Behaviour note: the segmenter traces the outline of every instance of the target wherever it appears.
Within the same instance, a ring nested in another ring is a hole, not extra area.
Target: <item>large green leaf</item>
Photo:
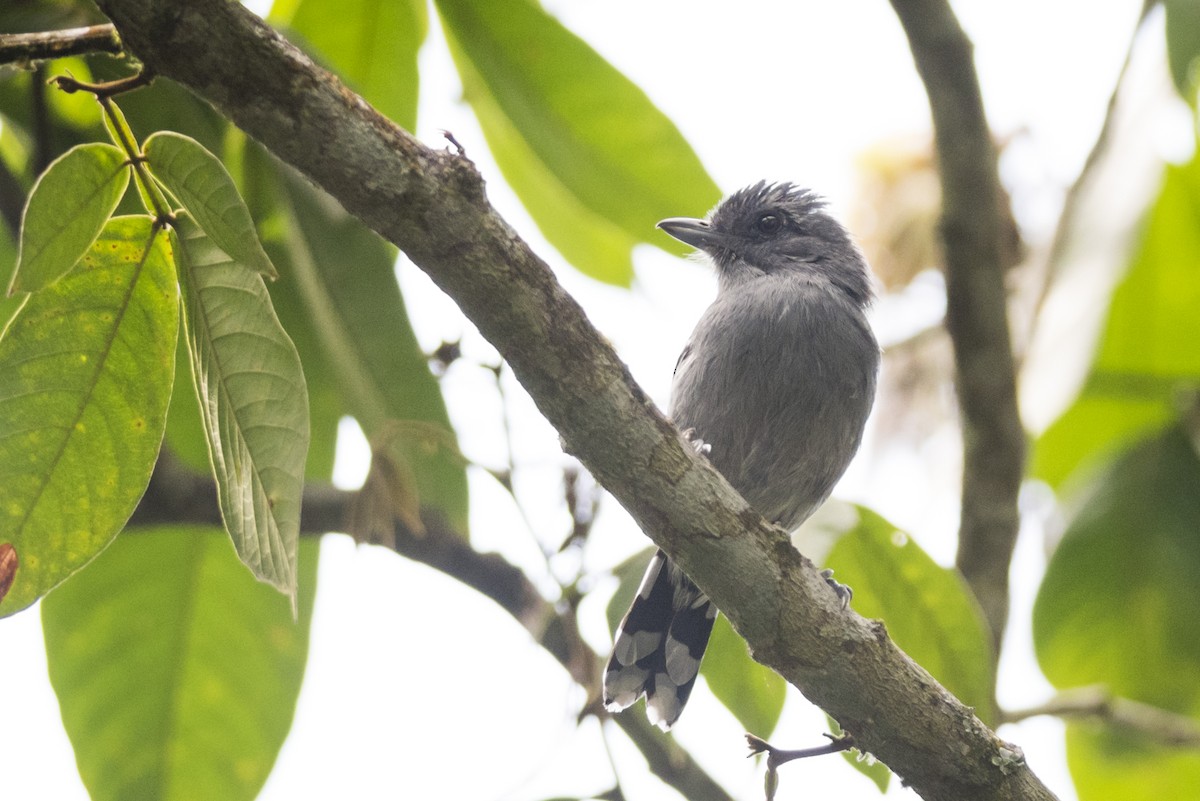
[[[1179,393],[1200,383],[1200,313],[1200,193],[1200,151],[1187,165],[1167,167],[1161,192],[1147,220],[1141,244],[1133,258],[1130,271],[1114,293],[1104,331],[1091,372],[1077,401],[1037,440],[1032,466],[1034,475],[1056,486],[1077,470],[1164,424],[1173,417]]]
[[[185,310],[185,330],[223,518],[240,557],[256,575],[294,597],[296,589],[296,556],[305,463],[309,440],[308,401],[302,369],[293,344],[278,322],[261,276],[227,257],[186,214],[181,214],[172,239],[180,268]]]
[[[38,179],[30,195],[23,215],[18,264],[7,293],[37,291],[65,275],[88,250],[115,209],[128,185],[129,171],[123,151],[111,145],[95,143],[75,147],[54,161]]]
[[[436,4],[464,84],[465,97],[476,110],[498,164],[549,240],[582,270],[603,280],[626,285],[630,279],[629,244],[645,241],[678,253],[677,244],[654,232],[653,225],[663,217],[703,213],[718,200],[720,192],[678,130],[632,82],[533,1],[507,0],[479,3],[468,0],[437,0]]]
[[[59,700],[63,722],[73,745],[80,775],[94,801],[137,799],[253,799],[265,781],[289,729],[304,671],[316,578],[317,542],[309,540],[301,550],[299,621],[294,623],[288,601],[250,576],[239,563],[222,531],[208,528],[180,527],[127,531],[101,557],[44,601],[42,615],[50,679]]]
[[[289,190],[285,199],[289,222],[286,242],[295,281],[308,313],[308,325],[316,333],[338,383],[345,406],[356,417],[368,437],[377,443],[386,435],[391,455],[414,486],[401,489],[422,504],[440,510],[457,531],[467,532],[468,503],[466,471],[439,387],[412,331],[394,272],[396,251],[330,200],[294,178],[284,184]]]
[[[1200,756],[1192,748],[1168,748],[1148,743],[1145,738],[1128,732],[1103,728],[1097,724],[1069,722],[1066,735],[1067,762],[1079,801],[1156,801],[1192,799],[1196,797],[1196,788],[1200,788]]]
[[[273,8],[269,20],[275,23],[288,22],[291,30],[301,35],[344,80],[383,114],[408,130],[415,130],[419,81],[417,55],[428,29],[428,14],[425,0],[300,0],[289,20],[282,16],[281,9]]]
[[[724,616],[718,616],[702,666],[702,673],[709,688],[721,703],[734,715],[745,730],[764,738],[769,737],[778,723],[785,702],[787,683],[781,676],[751,658],[745,641],[733,629]]]
[[[965,704],[972,706],[983,721],[991,721],[992,675],[989,633],[981,612],[960,574],[954,569],[941,567],[903,532],[872,511],[860,506],[858,523],[835,544],[825,564],[834,570],[837,580],[853,588],[853,608],[864,616],[884,620],[890,636],[900,647]]]
[[[118,217],[111,220],[76,269],[60,281],[29,297],[0,340],[0,539],[15,546],[21,566],[10,594],[0,604],[0,616],[23,609],[97,555],[122,528],[145,489],[159,449],[171,389],[179,306],[176,281],[163,231],[151,238],[152,222],[148,217]]]
[[[1042,671],[1059,689],[1101,683],[1115,694],[1200,719],[1200,561],[1200,537],[1196,537],[1200,513],[1200,460],[1186,434],[1172,426],[1126,451],[1105,470],[1076,504],[1077,508],[1048,567],[1033,611],[1034,641]],[[1130,736],[1099,732],[1087,725],[1072,725],[1069,740],[1071,765],[1082,799],[1188,798],[1200,782],[1200,754],[1182,755],[1144,741],[1115,748]],[[1124,778],[1111,768],[1113,751],[1123,752],[1119,762],[1131,766]],[[1135,791],[1131,776],[1155,777]]]
[[[310,314],[305,306],[298,283],[295,279],[285,240],[289,234],[277,179],[277,164],[264,148],[234,128],[226,145],[226,161],[252,214],[265,250],[286,278],[268,285],[273,305],[283,327],[295,345],[303,366],[309,400],[310,442],[305,475],[311,479],[329,480],[332,476],[340,419],[348,413],[341,395],[337,377],[328,363]],[[168,419],[168,437],[172,430]]]
[[[482,81],[466,59],[460,59],[459,68],[468,98],[486,134],[489,146],[507,181],[518,195],[548,241],[575,267],[589,276],[622,286],[630,285],[633,274],[631,251],[642,237],[634,236],[589,208],[547,167],[485,88]]]
[[[1043,672],[1059,688],[1103,682],[1115,693],[1182,713],[1200,716],[1200,581],[1200,537],[1196,536],[1200,512],[1200,461],[1185,434],[1173,426],[1122,454],[1076,503],[1077,509],[1048,566],[1034,609],[1034,639]]]
[[[983,616],[957,570],[941,567],[903,532],[865,507],[856,507],[858,517],[831,549],[825,564],[835,571],[836,579],[853,589],[853,608],[865,617],[884,620],[891,639],[965,704],[972,706],[983,721],[991,721],[992,675],[989,633]],[[886,785],[880,766],[846,755],[850,763],[882,787]]]
[[[701,671],[707,685],[720,702],[729,710],[746,730],[764,738],[770,736],[779,720],[786,694],[786,682],[772,670],[756,662],[750,657],[746,643],[732,628],[726,619],[719,616],[702,663]],[[614,631],[632,602],[655,549],[651,547],[639,552],[613,569],[620,583],[606,609],[610,632]]]
[[[228,172],[219,159],[197,142],[189,137],[167,131],[161,131],[150,136],[144,144],[143,149],[154,177],[170,190],[217,247],[229,255],[234,262],[273,278],[278,276],[259,240],[249,212]]]

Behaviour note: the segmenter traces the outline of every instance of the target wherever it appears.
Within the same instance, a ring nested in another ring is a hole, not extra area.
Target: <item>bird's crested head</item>
[[[796,272],[829,282],[860,306],[868,305],[872,297],[871,283],[865,262],[845,229],[825,211],[825,202],[812,191],[791,184],[761,181],[734,193],[717,205],[706,219],[672,218],[660,222],[657,226],[672,236],[703,251],[712,258],[724,286],[735,285],[764,276]]]

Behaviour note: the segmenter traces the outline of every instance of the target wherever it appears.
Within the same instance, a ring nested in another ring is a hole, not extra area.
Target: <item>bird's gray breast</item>
[[[880,351],[860,308],[831,286],[791,276],[765,276],[738,287],[723,290],[699,321],[678,364],[672,388],[671,415],[681,429],[692,428],[712,448],[708,458],[760,513],[790,530],[799,524],[827,498],[860,444],[864,424],[874,398]]]

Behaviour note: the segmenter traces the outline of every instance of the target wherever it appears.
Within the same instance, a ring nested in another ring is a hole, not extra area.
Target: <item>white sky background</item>
[[[497,607],[450,579],[378,549],[356,547],[344,536],[325,538],[309,666],[293,730],[263,794],[262,800],[448,798],[513,801],[601,791],[612,785],[611,770],[594,720],[577,730],[573,720],[583,699],[561,668]],[[929,108],[891,6],[883,2],[717,2],[610,0],[602,4],[548,0],[547,7],[638,84],[680,127],[725,192],[763,178],[796,181],[824,193],[843,220],[852,202],[855,156],[881,139],[927,131]],[[1141,0],[1011,0],[1002,4],[969,0],[955,6],[973,41],[992,130],[1028,132],[1005,176],[1020,182],[1018,216],[1036,247],[1054,224],[1062,189],[1074,178],[1096,136]],[[537,251],[545,256],[653,398],[664,407],[675,358],[715,288],[705,270],[646,246],[636,253],[637,283],[632,293],[598,284],[572,271],[545,242],[504,183],[466,106],[436,22],[423,52],[420,139],[440,146],[440,129],[451,129],[489,181],[490,199]],[[86,799],[48,682],[36,611],[0,621],[0,686],[5,687],[0,744],[6,799]],[[495,362],[495,354],[445,297],[411,264],[401,263],[400,277],[416,331],[426,350],[463,336],[467,359],[453,367],[443,384],[464,452],[481,465],[500,466],[505,460],[498,401],[489,374],[468,362]],[[856,463],[838,495],[865,503],[906,528],[943,564],[952,563],[957,511],[954,441],[894,460]],[[507,383],[520,495],[540,541],[557,544],[569,529],[558,480],[564,460],[554,435],[510,377]],[[745,758],[740,726],[707,693],[699,689],[673,734],[740,799],[762,798],[762,767]],[[1015,601],[999,696],[1008,707],[1037,703],[1051,691],[1036,669],[1029,643],[1028,613],[1045,559],[1039,530],[1025,531],[1014,569]],[[494,549],[535,574],[545,570],[538,546],[508,496],[479,470],[472,472],[472,535],[479,549]],[[831,756],[783,767],[779,799],[835,796],[844,801],[879,798],[874,787]],[[1065,800],[1072,798],[1058,722],[1037,719],[1001,732],[1023,747],[1035,771]],[[586,556],[588,568],[599,573],[648,543],[617,504],[607,497]],[[785,748],[821,742],[824,717],[793,692],[773,740]],[[616,733],[612,753],[629,800],[674,797],[648,775],[638,753]],[[941,312],[936,292],[927,289],[900,311],[884,303],[873,321],[884,340]],[[1144,121],[1163,156],[1178,156],[1191,142],[1190,122],[1166,104]],[[364,447],[350,424],[339,461],[338,479],[352,485],[365,473]],[[598,652],[607,652],[608,636],[599,592],[582,610],[584,633]],[[889,796],[916,796],[893,786]]]

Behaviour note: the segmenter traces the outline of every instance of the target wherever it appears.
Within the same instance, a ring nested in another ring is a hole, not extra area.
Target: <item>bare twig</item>
[[[58,89],[69,94],[84,92],[94,95],[98,100],[109,98],[147,86],[153,81],[153,74],[147,70],[142,70],[128,76],[101,83],[92,83],[79,80],[69,75],[57,75],[50,80]]]
[[[792,547],[785,534],[756,515],[717,472],[694,452],[632,379],[626,367],[543,263],[488,204],[480,175],[465,157],[425,146],[384,118],[239,4],[216,0],[97,0],[119,29],[126,47],[160,75],[180,81],[335,197],[346,209],[406,252],[457,304],[500,353],[572,452],[630,513],[647,534],[683,568],[727,616],[760,661],[781,673],[928,801],[1053,798],[1025,764],[1003,758],[1011,750],[969,710],[891,642],[882,626],[848,611],[815,567]]]
[[[25,63],[95,52],[103,52],[115,54],[122,52],[121,42],[114,26],[110,24],[103,24],[55,31],[18,34],[0,34],[0,64]]]
[[[1002,713],[1002,722],[1011,723],[1037,716],[1048,715],[1068,719],[1094,719],[1135,732],[1154,742],[1167,746],[1193,749],[1200,748],[1200,724],[1193,718],[1140,702],[1114,696],[1105,686],[1091,686],[1064,691],[1040,705]]]
[[[745,735],[750,751],[749,757],[767,752],[767,770],[765,778],[766,801],[773,801],[779,785],[778,770],[779,766],[798,759],[827,755],[849,750],[854,747],[854,740],[851,735],[844,733],[840,735],[825,734],[830,741],[824,745],[805,749],[785,750],[776,748],[763,739],[751,734]]]
[[[827,755],[849,750],[854,747],[853,737],[848,734],[836,735],[826,733],[829,742],[824,745],[802,749],[787,750],[776,748],[766,741],[754,735],[749,734],[745,735],[750,751],[749,757],[762,753],[768,753],[768,768],[772,770],[783,764],[799,759]]]
[[[963,423],[964,467],[957,565],[977,596],[991,629],[994,651],[997,656],[1008,613],[1008,573],[1018,528],[1017,498],[1024,467],[1024,435],[1017,410],[1014,362],[1008,326],[998,203],[1001,198],[995,152],[985,116],[970,43],[946,0],[891,0],[905,31],[918,71],[926,87],[932,112],[943,197],[942,226],[946,260],[947,325],[954,347],[958,394]]]

